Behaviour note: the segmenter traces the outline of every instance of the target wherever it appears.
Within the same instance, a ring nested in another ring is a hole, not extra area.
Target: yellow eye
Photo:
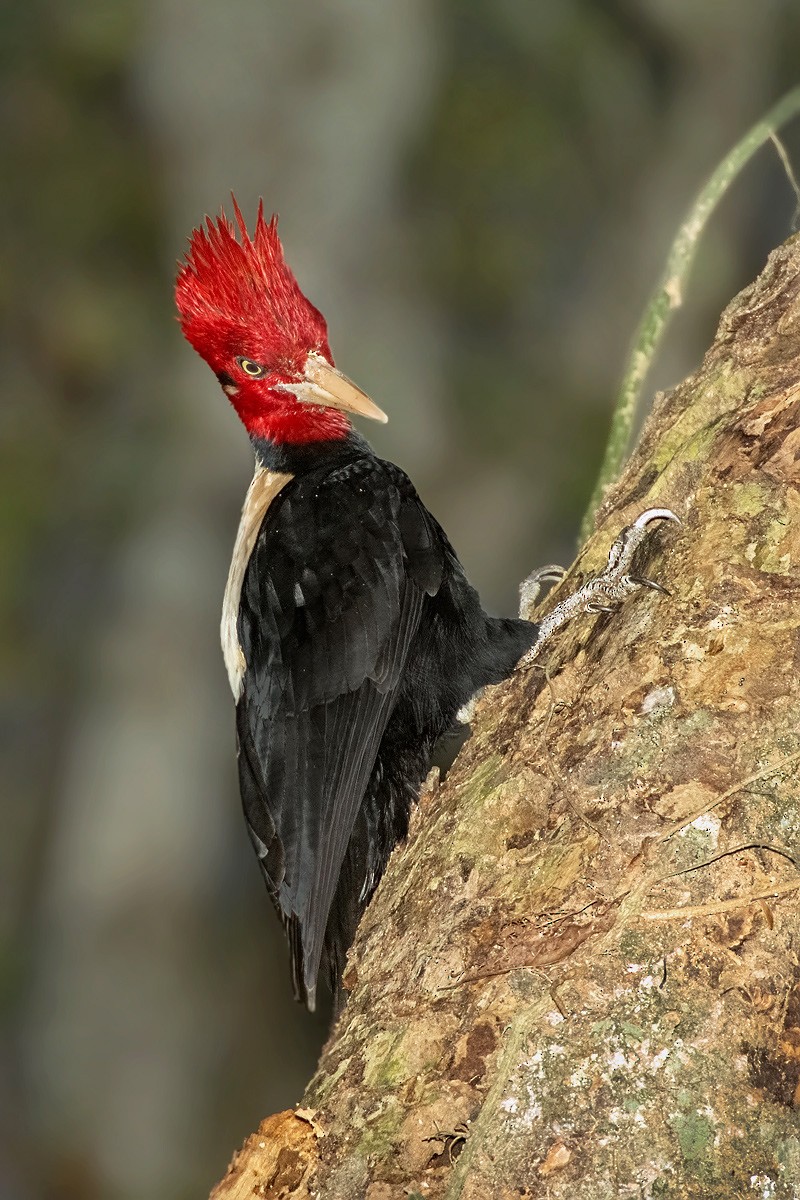
[[[249,376],[255,378],[265,375],[265,368],[251,360],[240,356],[236,361],[240,368]]]

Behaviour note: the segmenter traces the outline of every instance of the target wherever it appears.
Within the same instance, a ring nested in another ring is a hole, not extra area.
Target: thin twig
[[[776,150],[788,180],[795,194],[796,206],[792,217],[791,226],[793,231],[797,229],[798,219],[800,219],[800,187],[795,176],[789,157],[783,144],[777,134],[773,133],[770,138]]]
[[[639,400],[645,379],[661,344],[672,314],[680,305],[702,232],[717,205],[741,171],[765,142],[775,138],[775,131],[800,112],[800,86],[787,93],[733,148],[718,166],[696,197],[671,246],[662,277],[647,305],[633,340],[614,414],[604,458],[581,530],[581,541],[585,540],[591,531],[594,515],[609,484],[617,478],[626,455],[636,418]]]
[[[592,907],[599,904],[609,904],[613,902],[602,896],[599,896],[578,909],[566,912],[543,923],[540,928],[545,929],[582,914]],[[540,916],[545,914],[538,914],[537,921]]]
[[[639,913],[638,918],[654,921],[665,921],[709,915],[743,908],[756,901],[790,893],[800,889],[800,880],[780,885],[774,885],[762,891],[727,901],[721,901],[699,906],[687,905],[665,910],[646,910]]]
[[[754,773],[733,785],[723,793],[714,801],[676,823],[668,830],[659,835],[657,842],[665,841],[717,807],[733,795],[744,790],[751,784],[780,771],[795,762],[800,761],[800,749],[775,763]]]
[[[652,881],[652,886],[676,877],[700,870],[722,859],[747,850],[756,849],[770,851],[790,861],[797,868],[798,863],[795,857],[785,849],[766,843],[752,842],[746,844],[742,844],[723,851],[697,864],[660,876]]]

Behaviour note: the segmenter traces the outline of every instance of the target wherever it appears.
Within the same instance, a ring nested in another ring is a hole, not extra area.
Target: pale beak
[[[292,392],[299,401],[335,408],[385,423],[389,418],[363,391],[319,354],[311,351],[306,361],[303,379],[295,383],[276,383],[274,389]]]

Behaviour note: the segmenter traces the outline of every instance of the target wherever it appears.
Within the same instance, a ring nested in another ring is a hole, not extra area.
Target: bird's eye
[[[240,356],[236,361],[239,366],[246,375],[255,378],[265,375],[265,368],[251,360]]]

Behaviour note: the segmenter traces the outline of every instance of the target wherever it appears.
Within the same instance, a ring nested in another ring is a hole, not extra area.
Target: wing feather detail
[[[403,473],[365,456],[324,475],[316,473],[292,479],[269,509],[254,546],[242,586],[238,633],[247,666],[237,712],[241,789],[246,820],[270,894],[288,931],[295,991],[312,1008],[328,918],[347,848],[422,618],[426,596],[435,594],[443,576],[443,552],[427,513]]]

